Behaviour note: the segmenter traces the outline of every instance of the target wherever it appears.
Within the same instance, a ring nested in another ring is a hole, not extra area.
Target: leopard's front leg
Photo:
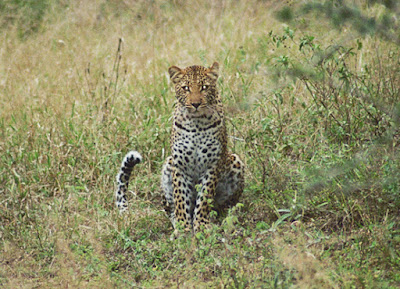
[[[191,195],[190,188],[192,187],[191,183],[192,181],[190,177],[186,175],[175,166],[173,176],[173,194],[175,209],[175,219],[174,228],[176,229],[179,223],[183,224],[185,230],[191,230],[192,223],[190,211],[191,202],[190,195]]]
[[[214,200],[215,196],[215,191],[218,180],[217,169],[210,169],[205,175],[201,183],[201,189],[197,195],[194,213],[193,220],[194,232],[198,232],[201,226],[206,226],[210,221],[210,217],[211,205]]]

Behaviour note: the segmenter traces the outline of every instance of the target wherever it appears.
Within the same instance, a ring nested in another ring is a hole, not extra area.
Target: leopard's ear
[[[218,79],[219,64],[216,62],[215,61],[211,67],[207,69],[207,75],[212,79],[215,81]]]
[[[176,66],[173,66],[168,69],[168,70],[170,77],[171,81],[175,84],[179,82],[179,81],[182,77],[184,73],[183,74],[183,70]]]

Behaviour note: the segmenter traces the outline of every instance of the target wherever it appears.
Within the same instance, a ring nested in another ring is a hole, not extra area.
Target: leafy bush
[[[362,41],[357,39],[353,46],[335,45],[324,45],[316,41],[314,36],[308,35],[297,36],[295,31],[286,26],[281,34],[271,32],[259,41],[261,50],[275,53],[264,55],[278,84],[270,95],[262,95],[262,110],[268,110],[261,120],[260,124],[249,129],[246,138],[249,154],[254,160],[257,176],[263,182],[254,190],[267,196],[269,208],[276,213],[277,222],[302,219],[318,221],[320,227],[329,230],[348,230],[368,224],[372,218],[383,218],[387,213],[394,217],[398,216],[397,208],[400,204],[400,196],[394,192],[397,187],[399,159],[396,155],[399,133],[400,81],[400,55],[397,46],[392,46],[378,55],[368,55],[371,61],[360,65]],[[294,90],[306,92],[302,99],[298,99]],[[286,48],[290,46],[298,47],[296,52]]]
[[[315,42],[313,36],[305,35],[296,41],[292,30],[287,28],[282,36],[270,33],[271,40],[278,47],[289,39],[297,45],[301,53],[301,57],[292,58],[286,55],[276,56],[276,73],[281,77],[288,77],[302,82],[312,98],[312,102],[304,109],[313,124],[321,126],[330,142],[337,143],[346,143],[351,146],[357,146],[366,141],[374,140],[388,133],[397,134],[399,114],[398,109],[400,102],[400,70],[399,66],[400,60],[399,50],[393,50],[386,54],[373,56],[373,62],[357,68],[357,48],[339,45],[333,46],[324,46]],[[358,49],[362,48],[362,42],[357,39]]]

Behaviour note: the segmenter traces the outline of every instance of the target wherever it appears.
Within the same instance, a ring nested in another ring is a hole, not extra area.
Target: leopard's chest
[[[217,166],[221,158],[223,149],[223,145],[221,141],[222,120],[216,118],[211,119],[197,119],[175,120],[174,123],[174,131],[175,129],[174,141],[172,145],[172,150],[174,162],[174,166],[178,167],[185,175],[189,176],[196,182],[201,179],[208,170]]]

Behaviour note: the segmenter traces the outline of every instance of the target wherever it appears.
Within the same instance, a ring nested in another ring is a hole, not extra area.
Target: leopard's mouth
[[[191,117],[196,118],[206,118],[211,115],[212,115],[213,110],[207,107],[200,107],[198,108],[188,108],[188,113],[189,113]]]

